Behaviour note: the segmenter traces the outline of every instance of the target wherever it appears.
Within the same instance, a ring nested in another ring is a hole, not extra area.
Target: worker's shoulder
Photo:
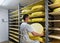
[[[23,23],[20,25],[27,25],[27,23]]]

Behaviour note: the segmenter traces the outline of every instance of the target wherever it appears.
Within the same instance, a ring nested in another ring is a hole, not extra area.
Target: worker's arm
[[[31,27],[31,26],[27,24],[25,27],[25,28],[35,36],[44,36],[44,33],[39,34],[39,33],[34,32],[33,27]]]
[[[30,32],[35,36],[44,36],[44,33],[42,33],[40,34],[33,31],[34,32]]]

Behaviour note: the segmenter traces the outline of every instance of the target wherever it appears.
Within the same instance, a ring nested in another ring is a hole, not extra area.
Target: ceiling
[[[4,1],[0,6],[0,7],[8,9],[16,9],[19,3],[20,3],[21,6],[26,6],[35,2],[40,1],[38,0],[4,0]]]

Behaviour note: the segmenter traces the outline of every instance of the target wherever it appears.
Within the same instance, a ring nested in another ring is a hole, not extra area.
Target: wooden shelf
[[[60,28],[49,28],[49,30],[53,30],[60,31]]]
[[[60,20],[49,20],[49,22],[60,22]]]
[[[60,40],[55,39],[49,42],[50,43],[59,43],[60,41]]]
[[[10,30],[14,30],[18,31],[18,29],[16,28],[10,28]]]
[[[60,36],[54,35],[49,35],[48,37],[60,40]]]
[[[8,25],[11,26],[17,26],[18,28],[18,25]]]
[[[15,35],[10,33],[10,35],[14,37],[19,39],[19,37]]]
[[[17,14],[18,12],[18,10],[14,11],[9,14]]]
[[[48,14],[58,16],[60,15],[60,12],[51,12]]]
[[[10,36],[9,38],[17,42],[18,42],[20,41]]]
[[[18,18],[14,18],[12,19],[8,19],[11,20],[18,20]]]
[[[18,14],[10,16],[11,17],[18,17]]]
[[[11,31],[10,32],[18,35],[20,33],[13,31],[9,30]]]
[[[17,22],[8,22],[11,23],[19,23]]]

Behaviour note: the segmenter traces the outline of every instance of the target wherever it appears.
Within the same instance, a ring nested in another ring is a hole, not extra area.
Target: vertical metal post
[[[18,4],[18,23],[19,35],[19,43],[20,43],[20,4]]]
[[[45,24],[46,34],[45,32],[46,42],[44,43],[48,43],[49,39],[48,38],[48,0],[45,0]]]
[[[9,30],[9,9],[8,12],[8,43],[9,43],[10,39],[9,41],[9,33],[10,35]]]

